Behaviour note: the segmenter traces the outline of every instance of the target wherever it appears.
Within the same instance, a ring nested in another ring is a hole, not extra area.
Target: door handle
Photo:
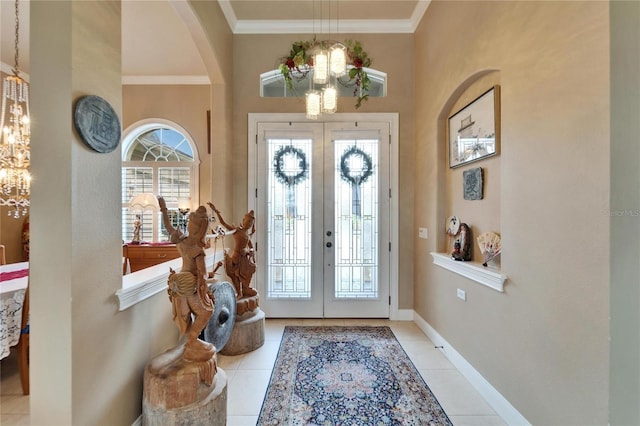
[[[332,243],[331,242],[327,242],[326,245],[327,248],[331,248],[332,247]]]

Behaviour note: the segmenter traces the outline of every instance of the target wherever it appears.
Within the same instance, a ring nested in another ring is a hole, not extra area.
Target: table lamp
[[[152,193],[139,193],[130,200],[129,207],[131,212],[138,212],[151,211],[156,212],[160,209],[157,197]],[[142,217],[138,213],[134,222],[134,230],[131,244],[141,244],[140,238],[142,234]]]

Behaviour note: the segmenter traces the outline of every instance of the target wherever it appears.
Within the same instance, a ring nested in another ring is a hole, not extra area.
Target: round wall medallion
[[[74,114],[74,121],[75,127],[84,142],[92,149],[101,153],[108,153],[113,151],[118,145],[120,141],[121,135],[120,121],[115,111],[107,101],[99,96],[89,95],[79,99],[76,104]]]

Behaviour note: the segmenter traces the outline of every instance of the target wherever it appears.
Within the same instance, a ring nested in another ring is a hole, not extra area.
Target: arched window
[[[260,79],[261,97],[293,97],[304,96],[305,92],[311,88],[311,82],[313,75],[313,70],[299,77],[292,80],[293,87],[288,88],[283,76],[279,69],[275,69],[261,74]],[[369,97],[386,97],[387,76],[386,73],[375,69],[365,67],[364,69],[367,73],[370,80]],[[339,97],[353,97],[354,93],[354,81],[347,78],[338,79],[337,89]],[[316,90],[321,90],[324,85],[315,84]]]
[[[170,216],[175,226],[183,226],[186,218],[186,209],[198,204],[198,169],[199,161],[196,145],[186,130],[175,123],[159,119],[139,121],[124,131],[122,154],[122,238],[124,242],[132,241],[134,230],[134,220],[139,219],[141,224],[140,240],[150,242],[166,240],[168,236],[162,225],[160,212],[142,211],[136,208],[130,208],[130,202],[135,195],[143,193],[150,193],[163,196],[166,201]]]

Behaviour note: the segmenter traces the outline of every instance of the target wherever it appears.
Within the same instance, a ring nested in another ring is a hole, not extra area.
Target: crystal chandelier
[[[15,63],[12,74],[4,78],[1,117],[0,115],[2,133],[0,137],[0,205],[9,207],[9,217],[18,218],[27,214],[30,203],[29,197],[31,176],[29,171],[30,161],[30,129],[29,106],[29,87],[27,82],[19,76],[18,60],[19,56],[19,13],[18,0],[15,0]]]

